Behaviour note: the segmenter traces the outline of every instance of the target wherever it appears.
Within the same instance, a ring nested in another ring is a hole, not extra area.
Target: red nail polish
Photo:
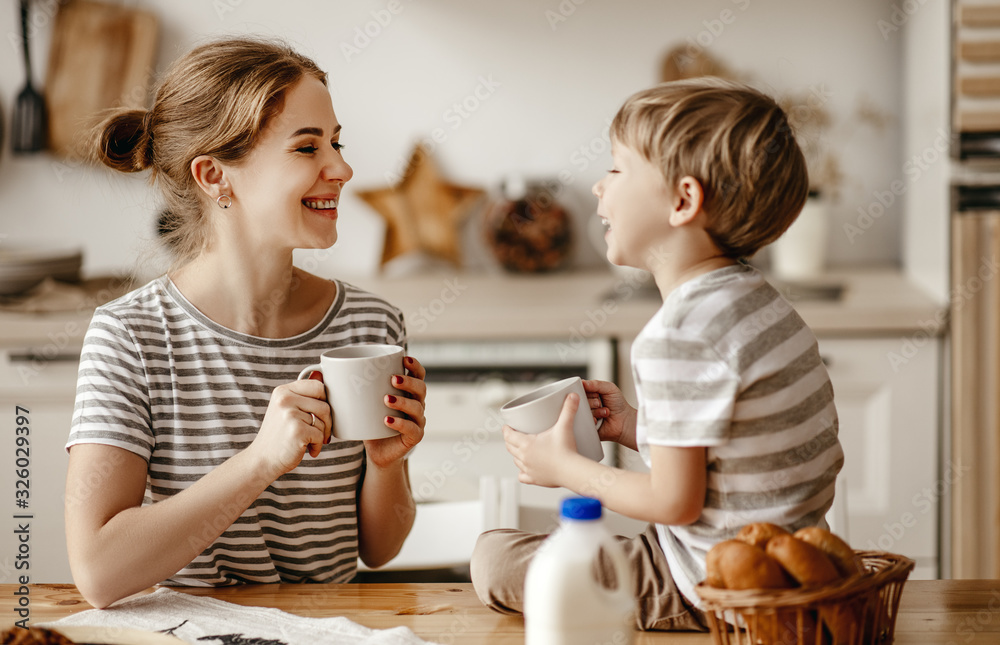
[[[396,403],[396,397],[392,395],[387,395],[387,399],[389,403]]]
[[[395,418],[391,416],[387,416],[386,418],[386,422],[391,425],[395,423]]]
[[[403,382],[403,378],[399,376],[395,376],[392,381],[397,385],[401,385]]]

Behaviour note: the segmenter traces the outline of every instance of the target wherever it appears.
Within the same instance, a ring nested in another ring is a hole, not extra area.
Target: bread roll
[[[863,573],[863,569],[849,545],[831,532],[817,527],[807,527],[795,532],[794,536],[817,547],[826,554],[842,576],[847,577]],[[827,608],[821,611],[820,616],[829,631],[833,645],[842,645],[856,641],[851,638],[861,636],[865,627],[861,624],[861,619],[864,614],[864,602],[856,601],[851,603],[841,602],[838,608]]]
[[[847,577],[863,573],[863,568],[856,559],[853,549],[843,540],[831,532],[818,527],[806,527],[795,532],[794,536],[818,548],[826,554],[843,577]]]
[[[777,535],[786,535],[790,532],[780,526],[771,523],[761,522],[744,525],[734,538],[743,541],[759,548],[764,549],[768,540]]]
[[[713,546],[706,555],[706,574],[705,583],[712,587],[722,589],[727,588],[722,576],[720,561],[727,547],[723,546],[726,542],[720,542]]]
[[[820,549],[789,534],[776,536],[769,540],[766,547],[766,553],[778,562],[784,570],[802,586],[807,587],[819,586],[833,582],[840,579],[840,575],[831,561]]]
[[[776,589],[793,587],[794,583],[774,559],[770,557],[761,549],[739,540],[726,540],[715,545],[709,552],[706,558],[707,577],[706,582],[710,585],[728,589],[760,589],[767,588]]]

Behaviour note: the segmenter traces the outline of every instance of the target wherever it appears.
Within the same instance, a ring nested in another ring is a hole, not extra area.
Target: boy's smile
[[[664,235],[668,234],[671,228],[669,221],[672,203],[672,195],[660,169],[629,147],[619,142],[612,142],[614,168],[602,179],[595,184],[591,192],[600,199],[597,213],[607,230],[604,237],[608,244],[607,257],[613,264],[648,269],[646,259],[657,246],[661,245]]]

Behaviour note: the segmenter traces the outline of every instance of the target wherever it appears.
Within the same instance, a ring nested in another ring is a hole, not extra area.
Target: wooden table
[[[277,585],[253,585],[208,589],[174,588],[185,593],[209,596],[235,604],[273,607],[306,617],[344,616],[360,624],[377,629],[406,625],[424,639],[447,644],[505,645],[523,642],[523,621],[520,617],[502,616],[482,607],[469,584],[436,583],[403,584]],[[896,627],[896,643],[931,645],[1000,644],[1000,580],[949,581],[908,581],[905,586]],[[90,608],[72,585],[32,585],[31,590],[31,625],[51,621]],[[709,634],[648,632],[637,634],[636,644],[675,643],[712,643]],[[14,622],[10,608],[16,585],[4,584],[0,595],[4,628]]]

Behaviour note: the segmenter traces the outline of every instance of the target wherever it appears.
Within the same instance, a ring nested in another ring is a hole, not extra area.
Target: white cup
[[[535,434],[545,431],[554,425],[559,416],[566,397],[569,393],[574,392],[579,395],[579,405],[574,420],[574,436],[579,454],[599,462],[605,457],[598,435],[598,430],[604,419],[594,420],[580,377],[571,377],[543,386],[512,400],[500,407],[500,413],[504,423],[521,432]]]
[[[385,425],[384,417],[389,416],[405,418],[404,414],[385,405],[384,398],[387,394],[402,396],[401,392],[390,384],[392,375],[404,375],[402,361],[404,350],[399,345],[359,344],[330,349],[320,356],[320,363],[308,366],[300,372],[299,379],[307,378],[314,371],[321,372],[333,419],[332,436],[342,440],[368,440],[390,437],[399,433]]]

